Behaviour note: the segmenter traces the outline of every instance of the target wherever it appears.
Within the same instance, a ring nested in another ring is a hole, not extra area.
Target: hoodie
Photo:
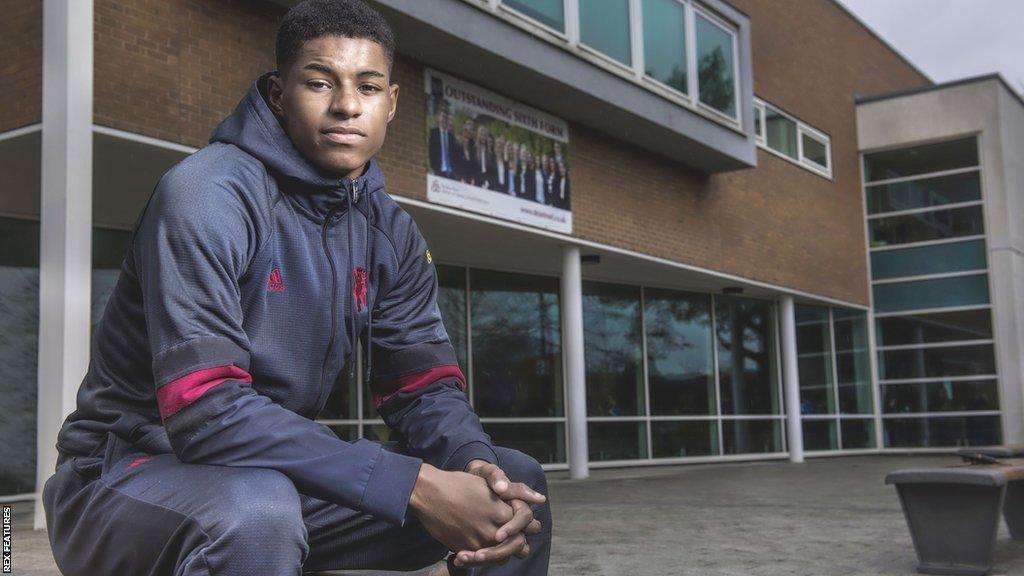
[[[173,453],[184,463],[271,468],[286,474],[301,492],[402,525],[422,461],[448,470],[461,470],[475,457],[494,463],[498,460],[465,394],[466,383],[439,314],[436,276],[425,241],[411,217],[386,193],[383,175],[374,157],[359,177],[341,180],[324,173],[298,153],[265,101],[268,73],[259,76],[230,115],[217,126],[208,145],[182,160],[162,176],[134,227],[116,286],[95,332],[88,371],[77,394],[77,408],[65,421],[58,436],[58,465],[71,456],[100,456],[111,432],[148,453]],[[343,441],[314,419],[329,398],[331,385],[354,355],[357,336],[364,341],[367,380],[379,413],[404,442],[406,454],[390,452],[371,440]]]

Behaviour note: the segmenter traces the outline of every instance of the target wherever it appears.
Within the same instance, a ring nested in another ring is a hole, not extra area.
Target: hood
[[[290,195],[317,220],[322,221],[332,207],[345,208],[347,195],[352,190],[353,180],[329,174],[307,160],[295,147],[267,103],[267,79],[277,71],[271,71],[263,74],[252,83],[246,93],[233,110],[214,130],[209,141],[233,144],[261,161],[276,178],[285,181],[281,187],[282,193]],[[384,188],[384,178],[375,157],[370,159],[362,175],[355,179],[355,188],[360,194],[355,194],[354,202],[358,203],[363,192],[371,194]]]

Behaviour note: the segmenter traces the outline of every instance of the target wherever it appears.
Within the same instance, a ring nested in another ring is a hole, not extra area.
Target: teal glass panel
[[[733,54],[733,42],[734,36],[697,13],[696,18],[696,50],[698,74],[698,88],[700,101],[730,117],[736,118],[735,83],[736,72]]]
[[[607,461],[643,459],[647,458],[647,438],[645,422],[628,421],[624,422],[603,421],[588,423],[588,445],[589,457],[591,461]]]
[[[984,226],[981,205],[879,218],[869,220],[870,243],[872,247],[938,240],[943,239],[979,235],[984,232]]]
[[[864,419],[849,419],[845,418],[841,420],[842,449],[865,449],[876,448],[874,420]]]
[[[707,295],[656,289],[645,289],[645,316],[651,413],[655,415],[713,415],[717,413],[711,328],[710,299]]]
[[[631,50],[629,9],[629,0],[579,0],[580,22],[580,38],[582,43],[626,65],[632,65]]]
[[[651,426],[653,453],[654,458],[672,458],[715,455],[719,455],[717,426],[714,421],[652,421]]]
[[[466,269],[461,267],[440,265],[435,265],[438,282],[438,292],[437,301],[445,328],[455,352],[459,364],[464,374],[468,374],[467,347],[466,306],[467,297],[466,286]]]
[[[813,420],[803,419],[802,423],[803,445],[805,450],[812,451],[817,451],[834,450],[838,449],[837,423],[834,419],[822,420]]]
[[[989,294],[987,274],[888,284],[878,284],[873,286],[874,302],[876,312],[885,312],[989,304]]]
[[[864,155],[864,161],[866,182],[876,181],[975,166],[979,164],[975,137],[970,137],[958,140],[878,152]]]
[[[565,425],[560,422],[499,423],[487,422],[483,424],[484,430],[491,438],[493,444],[518,450],[533,457],[542,464],[566,462],[566,444]]]
[[[884,380],[903,380],[952,376],[979,376],[995,374],[994,347],[990,344],[946,347],[885,350],[879,351],[879,375]]]
[[[583,285],[583,305],[586,381],[588,414],[595,416],[613,416],[645,414],[643,376],[642,335],[642,323],[639,287],[585,281]]]
[[[835,338],[836,364],[836,377],[839,400],[840,414],[870,414],[874,412],[871,381],[867,315],[864,311],[835,308],[833,312],[833,326]]]
[[[883,409],[885,413],[914,413],[925,412],[999,410],[998,384],[996,379],[982,379],[980,380],[962,380],[930,381],[901,384],[886,384],[881,387]]]
[[[780,413],[777,383],[777,367],[772,304],[768,301],[724,296],[715,297],[715,324],[722,414],[752,415]]]
[[[645,74],[683,93],[687,93],[687,66],[685,32],[685,17],[684,6],[676,0],[643,0],[642,8],[644,47],[644,56]]]
[[[795,160],[798,160],[797,133],[797,127],[796,123],[771,106],[766,105],[765,109],[766,139],[766,145],[773,150]]]
[[[963,242],[939,244],[912,248],[876,251],[871,253],[872,278],[876,280],[953,272],[985,269],[987,265],[985,242],[981,239]]]
[[[869,214],[931,207],[977,200],[981,199],[979,171],[958,174],[871,186],[867,187],[867,204]]]
[[[835,412],[835,403],[832,364],[832,348],[830,332],[828,308],[813,306],[796,305],[796,328],[801,414],[831,414]]]
[[[561,32],[565,32],[565,26],[564,5],[563,0],[503,0],[504,4],[552,28]]]
[[[985,446],[1002,444],[1000,416],[968,416],[964,417],[911,418],[887,418],[883,420],[884,438],[885,447],[934,447]]]
[[[781,451],[781,432],[782,428],[779,420],[723,420],[722,424],[723,438],[723,454],[773,453]]]
[[[991,339],[993,335],[991,313],[989,308],[978,309],[885,317],[877,319],[877,346],[890,346],[987,339]]]

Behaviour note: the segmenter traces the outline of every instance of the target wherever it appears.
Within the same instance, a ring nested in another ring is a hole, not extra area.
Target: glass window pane
[[[654,415],[713,415],[717,412],[711,341],[709,296],[656,289],[645,289],[645,314],[651,411]]]
[[[552,28],[561,32],[565,32],[564,4],[564,0],[503,0],[504,4]]]
[[[878,284],[873,287],[875,310],[881,312],[988,304],[989,296],[987,274],[976,275],[909,282],[901,282],[889,284]]]
[[[832,351],[828,309],[823,307],[797,305],[795,310],[801,414],[831,414],[835,412],[835,402],[832,372]]]
[[[562,416],[563,404],[560,330],[559,283],[557,278],[479,270],[471,271],[471,311],[475,408],[481,416],[505,417]]]
[[[722,422],[723,432],[723,454],[766,453],[777,452],[781,451],[781,423],[777,420],[726,420]]]
[[[565,425],[559,422],[551,423],[483,423],[484,431],[491,437],[492,444],[518,450],[535,458],[539,463],[566,463],[565,442]]]
[[[647,451],[646,424],[642,422],[589,422],[588,427],[588,443],[589,457],[591,461],[631,460],[647,458]]]
[[[948,243],[911,248],[876,251],[871,253],[871,267],[874,280],[953,272],[985,269],[987,265],[985,242],[981,239],[963,242]]]
[[[350,367],[347,362],[333,383],[329,397],[321,412],[317,415],[317,419],[355,419],[359,417],[357,413],[358,402],[357,389],[358,385],[355,370],[350,371]],[[368,398],[364,412],[364,417],[371,418],[377,415],[376,409],[372,407],[371,394],[367,388],[363,394]]]
[[[766,146],[795,160],[798,160],[797,131],[797,124],[793,121],[771,106],[766,105],[765,109],[766,139]]]
[[[676,0],[643,0],[642,13],[644,44],[644,56],[645,74],[684,93],[688,93],[687,84],[687,63],[684,31],[685,25],[684,6]]]
[[[991,344],[962,346],[914,349],[904,349],[879,351],[879,369],[880,377],[885,380],[953,376],[990,375],[995,373],[995,364],[993,348]]]
[[[819,450],[834,450],[838,449],[838,443],[836,421],[832,419],[826,420],[812,420],[804,419],[802,422],[802,429],[804,448],[809,451]]]
[[[598,416],[640,415],[645,413],[643,380],[640,288],[603,283],[583,282],[583,308],[587,398],[588,414]]]
[[[776,376],[777,370],[775,351],[772,306],[770,302],[758,300],[722,296],[715,299],[717,342],[722,413],[742,415],[753,414],[778,414],[779,410]]]
[[[862,311],[835,308],[833,312],[833,325],[835,336],[836,360],[836,378],[838,387],[840,411],[843,414],[870,414],[874,412],[868,336],[868,325],[866,313]]]
[[[985,309],[925,314],[916,314],[894,317],[877,318],[877,346],[889,346],[983,339],[992,339],[992,322],[990,309]]]
[[[629,7],[629,0],[579,0],[580,38],[582,43],[626,65],[631,65],[631,49]]]
[[[981,446],[1001,444],[1001,428],[999,416],[972,416],[966,417],[915,418],[887,418],[883,420],[885,447],[941,447],[964,446]]]
[[[874,420],[866,419],[841,419],[841,427],[842,449],[865,449],[876,448]]]
[[[328,428],[340,439],[347,442],[351,442],[358,439],[358,427],[355,425],[329,425]]]
[[[397,441],[398,439],[398,434],[389,427],[383,424],[365,424],[363,430],[363,438],[370,440],[382,442]]]
[[[828,169],[828,157],[826,144],[810,134],[803,133],[802,138],[804,159],[808,160],[824,169]]]
[[[867,187],[867,202],[869,214],[929,207],[977,200],[981,200],[979,171],[965,173]]]
[[[871,247],[936,240],[982,234],[984,230],[981,206],[969,206],[960,208],[873,219],[869,220]]]
[[[464,374],[468,375],[466,321],[466,268],[451,266],[435,265],[438,281],[438,304],[445,328],[455,352],[460,366]]]
[[[981,380],[921,382],[902,384],[885,384],[881,388],[884,413],[903,413],[926,412],[992,410],[999,410],[997,381],[993,379]]]
[[[763,137],[762,126],[762,119],[763,113],[762,108],[758,106],[754,106],[754,119],[755,135],[758,137]]]
[[[0,378],[0,395],[3,399],[3,411],[0,420],[0,436],[5,440],[0,446],[0,495],[33,493],[36,488],[37,383],[39,306],[39,223],[35,221],[6,218],[0,218],[0,308],[3,312],[4,331],[0,343],[0,361],[4,367],[3,378]]]
[[[733,35],[699,14],[696,14],[696,51],[698,71],[698,89],[700,101],[730,117],[736,118],[735,85],[735,63],[733,57]]]
[[[864,156],[866,181],[868,182],[975,166],[979,165],[975,137],[958,140],[868,154]]]
[[[719,455],[717,426],[714,421],[652,421],[651,425],[654,458],[668,458]]]

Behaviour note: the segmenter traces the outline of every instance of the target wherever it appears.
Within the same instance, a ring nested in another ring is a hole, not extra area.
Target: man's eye
[[[319,81],[316,80],[312,81],[307,83],[307,84],[315,88],[329,87],[329,84],[323,81]]]
[[[365,90],[374,91],[380,91],[380,87],[373,85],[365,85],[361,86],[361,89]]]

